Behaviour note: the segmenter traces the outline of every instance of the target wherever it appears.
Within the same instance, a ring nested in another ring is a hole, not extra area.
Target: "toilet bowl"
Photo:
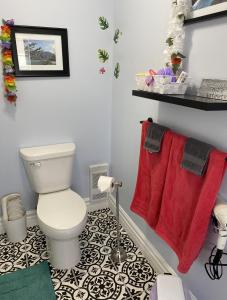
[[[76,193],[70,189],[67,190],[45,194],[40,194],[37,207],[37,215],[38,223],[41,229],[46,236],[48,253],[51,264],[56,268],[61,269],[67,269],[76,265],[80,260],[81,254],[78,238],[86,224],[87,216],[87,208],[83,199]]]
[[[75,146],[72,142],[65,144],[60,144],[20,149],[20,154],[23,159],[25,167],[28,177],[35,192],[39,193],[37,209],[37,215],[38,223],[41,229],[46,236],[48,253],[50,262],[54,268],[63,269],[69,269],[74,267],[80,260],[81,255],[78,237],[81,233],[85,226],[87,218],[87,207],[85,202],[77,193],[70,189],[73,161],[73,157],[75,153]]]

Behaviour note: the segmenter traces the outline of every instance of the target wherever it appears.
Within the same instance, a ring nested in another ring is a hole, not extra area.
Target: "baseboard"
[[[30,210],[32,211],[28,211],[26,212],[27,218],[27,227],[31,227],[37,225],[37,215],[36,210]]]
[[[94,202],[92,202],[88,199],[90,198],[84,198],[86,204],[89,212],[108,207],[108,203],[106,199],[98,200]],[[26,212],[27,226],[27,227],[31,227],[37,225],[37,217],[36,210],[31,210]],[[0,234],[6,233],[3,225],[2,218],[0,218]]]
[[[87,205],[87,207],[89,212],[97,210],[108,207],[109,206],[108,203],[107,199],[104,199],[92,201],[91,202],[89,198],[84,198],[85,202]]]
[[[128,215],[120,205],[119,213],[120,215],[120,222],[121,224],[132,239],[135,243],[142,251],[144,255],[148,260],[157,272],[158,273],[170,273],[174,275],[177,275],[175,271],[173,269],[160,254],[158,251],[147,238],[144,234],[135,223]],[[109,206],[111,210],[115,213],[116,207],[116,203],[115,199],[111,194],[109,201]]]

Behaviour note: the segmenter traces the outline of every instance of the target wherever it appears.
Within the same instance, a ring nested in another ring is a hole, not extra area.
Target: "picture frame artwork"
[[[69,65],[68,44],[67,29],[61,28],[40,27],[30,26],[12,26],[11,31],[11,35],[13,58],[15,69],[15,77],[29,77],[70,76]]]
[[[192,0],[192,11],[190,16],[186,21],[186,23],[192,23],[194,18],[194,21],[201,21],[226,15],[227,15],[227,0]]]

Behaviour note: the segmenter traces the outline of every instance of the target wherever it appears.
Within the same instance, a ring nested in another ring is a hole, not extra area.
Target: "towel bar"
[[[148,120],[146,121],[153,122],[153,119],[152,118],[148,118]],[[141,124],[145,121],[140,121],[140,125]]]
[[[147,121],[152,122],[153,122],[153,119],[152,118],[148,118]],[[140,121],[140,125],[141,124],[145,121]],[[227,161],[227,157],[225,160]]]

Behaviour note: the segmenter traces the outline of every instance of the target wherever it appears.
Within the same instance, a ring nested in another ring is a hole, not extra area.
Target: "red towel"
[[[181,165],[186,138],[177,134],[173,134],[172,144],[169,159],[168,169],[166,175],[165,185],[162,198],[161,209],[155,230],[159,236],[163,238],[168,243],[178,256],[179,261],[178,270],[183,273],[187,272],[195,259],[197,258],[205,240],[211,215],[222,180],[226,164],[225,159],[227,154],[216,150],[211,150],[208,167],[204,176],[200,177],[182,168]]]
[[[158,153],[151,153],[144,149],[144,144],[148,127],[152,124],[148,121],[144,121],[142,126],[142,130],[140,152],[140,157],[136,187],[133,200],[131,204],[131,210],[139,215],[154,229],[158,221],[162,200],[162,196],[166,175],[167,167],[172,139],[172,135],[171,131],[166,131],[164,135],[161,147],[161,151]]]

